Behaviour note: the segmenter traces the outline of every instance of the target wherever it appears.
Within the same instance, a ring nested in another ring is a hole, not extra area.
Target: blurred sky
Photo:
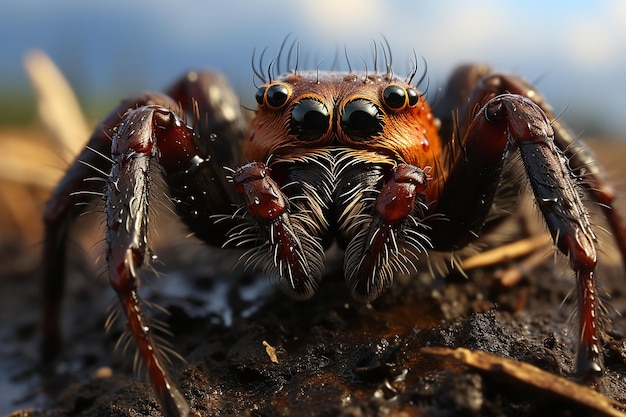
[[[330,65],[336,49],[347,45],[354,68],[360,63],[360,56],[370,57],[372,39],[379,40],[382,33],[388,39],[394,53],[394,71],[404,75],[414,51],[428,62],[431,88],[440,86],[456,63],[482,60],[501,70],[517,72],[537,84],[559,112],[566,109],[564,118],[578,128],[626,137],[626,111],[623,102],[626,95],[626,2],[619,0],[581,1],[555,1],[535,0],[514,3],[494,0],[475,1],[311,0],[307,1],[191,0],[172,1],[114,0],[95,2],[80,0],[3,0],[0,4],[0,93],[28,86],[21,62],[26,51],[37,48],[47,52],[60,67],[85,102],[102,97],[112,101],[141,90],[162,88],[175,77],[190,68],[214,68],[226,73],[244,95],[243,104],[252,105],[254,89],[250,61],[252,51],[269,47],[268,54],[273,56],[288,32],[299,38],[303,54]]]

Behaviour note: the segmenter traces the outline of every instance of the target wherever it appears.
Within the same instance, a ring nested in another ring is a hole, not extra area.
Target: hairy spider
[[[345,252],[344,275],[355,299],[373,300],[391,285],[396,272],[413,273],[436,252],[457,252],[488,233],[518,206],[520,182],[528,183],[558,249],[567,256],[577,278],[579,346],[577,360],[578,372],[588,375],[602,373],[602,357],[595,284],[596,240],[581,194],[601,204],[623,254],[626,240],[621,218],[613,208],[614,192],[587,147],[573,136],[533,87],[515,75],[494,73],[483,65],[465,65],[455,71],[435,112],[413,82],[418,63],[405,80],[394,76],[391,67],[391,54],[385,53],[386,72],[303,71],[296,68],[279,75],[280,54],[270,66],[265,78],[257,68],[254,73],[264,82],[257,90],[255,116],[247,125],[237,99],[222,76],[206,72],[189,72],[164,93],[146,93],[122,102],[97,128],[52,195],[45,211],[44,351],[53,356],[59,343],[59,314],[64,278],[64,255],[69,226],[93,195],[103,192],[97,183],[83,181],[98,172],[105,178],[106,252],[108,275],[165,414],[187,415],[190,407],[168,373],[137,294],[140,271],[149,261],[149,218],[155,174],[162,176],[179,217],[197,237],[216,247],[232,246],[245,249],[242,261],[270,276],[292,297],[307,298],[315,293],[324,270],[326,249],[335,241]]]

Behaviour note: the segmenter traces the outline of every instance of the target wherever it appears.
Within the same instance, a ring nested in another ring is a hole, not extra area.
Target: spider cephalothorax
[[[583,191],[602,204],[623,253],[626,241],[619,215],[612,208],[613,192],[584,144],[577,142],[533,88],[516,76],[493,73],[485,66],[464,66],[455,72],[435,113],[412,81],[415,70],[404,81],[394,76],[388,63],[385,74],[294,70],[265,80],[256,93],[257,109],[247,128],[237,100],[222,77],[212,73],[190,72],[164,94],[148,93],[125,101],[103,121],[53,194],[46,208],[45,349],[51,354],[58,343],[58,318],[64,269],[64,253],[68,226],[84,205],[75,205],[102,189],[84,179],[92,177],[94,171],[106,174],[107,270],[164,411],[169,415],[186,415],[190,408],[164,368],[162,355],[146,322],[137,293],[140,268],[147,263],[149,252],[148,226],[150,213],[152,175],[161,174],[180,217],[196,235],[214,247],[232,246],[244,249],[242,261],[274,278],[289,295],[300,299],[314,295],[325,268],[325,251],[334,241],[345,251],[344,276],[355,298],[371,301],[392,283],[395,273],[415,273],[434,251],[459,251],[489,231],[503,216],[495,216],[496,205],[508,200],[507,208],[514,210],[519,193],[509,191],[525,176],[558,249],[567,255],[577,276],[579,329],[578,370],[585,375],[602,372],[597,298],[595,294],[596,239],[580,195]],[[575,174],[585,167],[584,179]]]
[[[250,252],[249,263],[263,265],[267,273],[274,274],[287,292],[298,297],[311,296],[323,273],[324,251],[336,239],[346,250],[345,275],[356,297],[368,299],[374,298],[392,282],[394,271],[414,271],[417,256],[431,247],[423,220],[430,211],[425,202],[438,200],[439,189],[436,182],[427,188],[427,174],[439,179],[441,166],[436,163],[440,147],[434,118],[425,100],[414,87],[390,76],[318,72],[289,74],[259,88],[257,95],[258,108],[243,144],[246,160],[262,161],[244,165],[234,172],[233,181],[245,197],[248,210],[239,210],[243,221],[252,212],[251,224],[245,231],[238,227],[230,233],[230,242],[243,246],[255,238],[258,242]]]

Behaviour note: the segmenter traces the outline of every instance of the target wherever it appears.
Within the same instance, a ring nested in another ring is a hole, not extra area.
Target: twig
[[[588,410],[595,416],[626,417],[619,409],[624,409],[624,405],[590,388],[542,370],[532,365],[479,351],[473,351],[463,348],[452,349],[439,347],[421,348],[422,353],[440,358],[454,361],[484,372],[496,379],[513,384],[522,385],[527,388],[534,389],[546,395],[552,396]]]

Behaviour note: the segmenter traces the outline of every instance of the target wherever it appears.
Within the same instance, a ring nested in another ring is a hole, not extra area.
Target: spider
[[[104,196],[106,219],[106,256],[109,277],[165,415],[187,415],[190,407],[168,373],[137,293],[140,271],[150,261],[149,228],[155,184],[164,182],[179,217],[197,237],[214,247],[238,247],[243,249],[242,262],[273,278],[288,295],[302,300],[315,294],[325,267],[325,252],[333,242],[345,251],[344,276],[355,299],[373,300],[392,284],[395,273],[414,273],[437,252],[459,252],[490,232],[519,206],[520,184],[528,183],[557,248],[567,256],[577,279],[579,343],[576,368],[581,375],[599,375],[603,367],[595,280],[597,240],[581,197],[588,196],[602,207],[623,255],[626,251],[626,233],[619,214],[613,208],[614,192],[588,148],[574,137],[531,84],[512,74],[495,73],[483,65],[462,65],[452,75],[437,106],[432,111],[416,81],[417,59],[406,79],[393,74],[390,53],[385,53],[385,70],[369,72],[306,71],[296,68],[280,73],[281,54],[268,67],[266,76],[256,67],[254,73],[262,82],[256,93],[256,115],[247,124],[237,98],[221,74],[191,71],[162,93],[146,93],[124,101],[102,122],[52,194],[45,210],[44,351],[49,358],[57,352],[60,338],[59,316],[64,280],[64,253],[70,225],[96,193]],[[106,187],[88,180],[97,172],[105,179]]]

